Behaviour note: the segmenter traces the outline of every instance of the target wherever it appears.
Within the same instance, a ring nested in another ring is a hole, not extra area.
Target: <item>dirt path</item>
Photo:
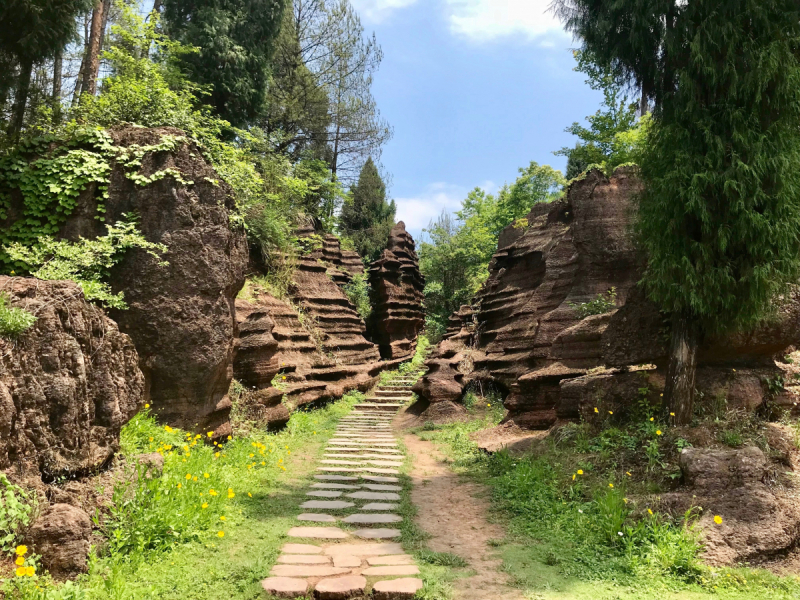
[[[524,600],[522,593],[509,585],[507,575],[501,571],[501,560],[490,557],[493,551],[488,542],[493,539],[502,539],[505,535],[501,526],[487,522],[486,518],[489,508],[488,501],[484,498],[486,490],[477,483],[465,481],[451,471],[431,442],[424,441],[412,434],[405,434],[404,441],[413,462],[412,478],[413,482],[412,500],[418,509],[417,521],[419,526],[432,535],[429,546],[433,551],[454,553],[464,558],[477,573],[472,576],[453,581],[456,600]]]

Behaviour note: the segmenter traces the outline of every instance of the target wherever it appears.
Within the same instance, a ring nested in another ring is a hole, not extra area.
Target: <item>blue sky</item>
[[[470,189],[479,186],[491,191],[516,178],[517,170],[532,160],[564,170],[565,160],[551,152],[576,140],[563,129],[597,110],[602,97],[584,83],[585,76],[572,70],[575,64],[570,49],[577,45],[547,10],[550,0],[352,0],[367,32],[374,31],[384,52],[384,60],[374,82],[373,91],[383,116],[394,126],[394,137],[383,150],[382,162],[393,178],[391,192],[398,205],[397,215],[417,240],[423,227],[443,210],[454,211]]]

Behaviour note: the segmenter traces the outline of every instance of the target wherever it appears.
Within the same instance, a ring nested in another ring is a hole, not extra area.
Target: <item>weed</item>
[[[29,312],[21,308],[11,306],[8,294],[4,293],[0,293],[0,338],[5,338],[11,340],[15,339],[32,327],[36,320],[35,316]]]
[[[36,510],[36,497],[34,493],[28,492],[10,482],[4,474],[0,473],[0,551],[9,552],[15,547],[21,535],[33,520]]]
[[[467,562],[463,557],[452,553],[436,552],[425,549],[425,550],[416,551],[415,556],[418,560],[431,565],[461,568],[469,566]]]
[[[616,308],[616,288],[612,287],[606,294],[599,294],[592,300],[588,302],[577,304],[570,303],[570,305],[576,312],[579,318],[583,319],[589,316],[602,314],[610,312]]]

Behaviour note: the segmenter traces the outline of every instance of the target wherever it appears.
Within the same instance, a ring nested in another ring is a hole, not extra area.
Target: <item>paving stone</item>
[[[356,568],[361,566],[362,560],[360,557],[352,555],[337,555],[332,557],[333,559],[333,565],[337,567],[348,568]]]
[[[306,496],[318,497],[337,498],[341,496],[343,492],[339,491],[329,490],[318,490],[306,492]]]
[[[278,563],[284,564],[307,565],[319,564],[326,565],[330,565],[331,561],[329,556],[317,555],[297,555],[283,554],[278,557]]]
[[[375,583],[372,589],[374,600],[409,600],[415,597],[416,592],[423,588],[423,581],[418,578],[401,578],[398,579],[379,581]]]
[[[366,588],[367,582],[365,577],[358,575],[351,575],[349,576],[324,579],[318,582],[315,588],[315,597],[319,600],[346,600],[358,596],[363,596]]]
[[[353,534],[358,537],[368,539],[388,539],[398,537],[400,537],[401,533],[398,529],[383,528],[381,529],[362,529],[354,531]]]
[[[365,569],[362,573],[367,576],[388,576],[411,575],[419,574],[419,568],[415,565],[397,565],[395,566],[390,566],[372,567]]]
[[[325,458],[338,458],[342,457],[353,458],[357,458],[363,460],[391,460],[396,462],[392,464],[402,465],[403,455],[385,455],[369,453],[364,454],[347,455],[335,454],[326,454]],[[371,453],[371,450],[366,451]]]
[[[373,513],[371,514],[356,514],[350,515],[342,521],[346,523],[363,524],[379,524],[396,523],[402,521],[402,517],[392,514]]]
[[[362,491],[349,494],[345,497],[357,499],[372,500],[392,500],[399,501],[400,498],[399,494],[391,492],[375,492]]]
[[[358,477],[351,476],[331,475],[314,475],[314,479],[325,481],[357,481]]]
[[[316,483],[311,485],[312,488],[324,488],[328,489],[351,490],[355,490],[360,488],[360,485],[354,485],[331,483]]]
[[[340,459],[367,458],[362,455],[353,455],[338,453],[327,453],[323,455],[325,459]]]
[[[386,503],[369,503],[360,508],[361,510],[370,511],[391,511],[398,510],[400,504]]]
[[[392,485],[369,484],[363,484],[363,487],[369,490],[374,491],[402,491],[402,486]]]
[[[399,481],[398,477],[394,477],[372,476],[364,475],[361,477],[363,480],[382,483],[398,483]]]
[[[363,461],[355,461],[335,459],[326,459],[321,461],[320,460],[321,464],[336,465],[357,466],[361,466],[366,463]]]
[[[372,557],[368,557],[367,561],[370,566],[406,565],[414,564],[414,558],[406,553],[401,555],[380,556]]]
[[[331,566],[309,565],[274,565],[271,571],[271,575],[279,577],[327,577],[344,574],[350,571],[350,569],[344,568],[339,568]]]
[[[261,582],[263,589],[269,594],[281,598],[296,598],[306,595],[308,588],[308,584],[306,580],[302,579],[286,577],[270,577]]]
[[[297,519],[301,521],[321,522],[336,523],[336,518],[330,515],[325,514],[313,513],[304,513],[299,515],[298,515]]]
[[[312,501],[307,501],[300,505],[300,508],[308,510],[340,510],[355,507],[354,503],[343,501],[321,501],[316,500]]]
[[[374,467],[370,467],[368,468],[364,468],[363,471],[371,473],[385,474],[394,475],[399,474],[399,470],[397,469],[380,468]]]
[[[323,551],[323,547],[309,544],[301,544],[287,543],[281,548],[281,552],[287,554],[321,554]]]
[[[380,556],[405,554],[402,545],[398,543],[387,542],[381,543],[349,543],[335,544],[328,546],[323,550],[324,554],[331,556],[348,555],[367,557],[370,556]]]
[[[376,466],[385,467],[402,467],[402,462],[382,460],[364,460],[367,464]]]
[[[348,537],[348,534],[339,528],[331,527],[292,527],[287,534],[290,537],[300,538],[323,539],[343,539]]]
[[[345,467],[331,467],[327,466],[325,467],[318,467],[317,470],[328,473],[356,472],[363,470],[361,468]]]

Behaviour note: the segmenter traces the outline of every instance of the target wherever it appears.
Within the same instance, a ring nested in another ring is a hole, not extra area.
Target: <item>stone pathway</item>
[[[289,530],[290,543],[285,544],[270,577],[262,581],[263,589],[279,598],[295,598],[313,595],[318,600],[342,600],[370,595],[375,600],[399,600],[412,598],[423,584],[413,558],[405,553],[397,541],[402,533],[398,528],[403,519],[397,512],[400,499],[399,470],[405,458],[391,429],[391,422],[398,409],[412,398],[410,388],[416,380],[408,377],[396,377],[386,384],[378,386],[369,400],[355,406],[354,411],[341,420],[336,433],[330,440],[301,508],[303,512],[298,517],[298,525]]]

